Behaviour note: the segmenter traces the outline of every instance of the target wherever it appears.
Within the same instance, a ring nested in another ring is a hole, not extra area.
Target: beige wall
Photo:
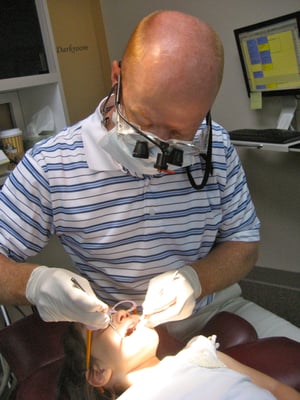
[[[70,122],[73,123],[85,117],[94,111],[100,100],[108,93],[110,86],[110,64],[108,55],[100,5],[98,0],[47,0],[48,6],[58,58],[69,115]]]

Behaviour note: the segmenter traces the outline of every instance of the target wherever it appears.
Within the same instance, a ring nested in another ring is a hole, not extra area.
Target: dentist
[[[52,137],[37,144],[29,151],[7,179],[0,196],[0,304],[34,304],[45,321],[69,320],[81,322],[96,329],[103,329],[109,324],[108,307],[118,301],[130,298],[139,304],[149,327],[167,322],[170,333],[185,341],[196,334],[207,321],[220,310],[235,312],[250,321],[261,336],[281,335],[300,340],[300,330],[258,306],[243,299],[238,282],[250,271],[257,259],[259,236],[259,224],[240,161],[226,131],[211,119],[210,111],[221,85],[223,70],[223,49],[219,37],[210,26],[194,17],[177,11],[158,11],[143,18],[131,36],[120,63],[112,63],[112,91],[92,115]],[[26,262],[26,258],[40,252],[55,233],[76,266],[74,272],[64,268],[34,265]],[[74,277],[85,290],[80,290],[71,282]]]

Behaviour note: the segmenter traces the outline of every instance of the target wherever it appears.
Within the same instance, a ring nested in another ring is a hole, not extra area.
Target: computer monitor
[[[297,104],[296,95],[300,95],[300,11],[289,14],[250,25],[236,29],[235,28],[234,32],[248,95],[249,97],[254,94],[265,96],[282,96],[282,109],[278,120],[277,127],[280,128],[288,129],[293,119]]]
[[[286,15],[271,19],[234,30],[235,37],[242,67],[248,95],[252,92],[261,92],[263,96],[286,95],[300,95],[300,11]]]

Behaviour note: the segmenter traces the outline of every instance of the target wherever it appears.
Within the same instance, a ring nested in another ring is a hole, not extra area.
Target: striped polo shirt
[[[125,298],[129,298],[139,303],[143,301],[149,279],[158,274],[170,270],[174,270],[206,256],[215,244],[226,241],[257,241],[259,237],[259,223],[251,200],[242,166],[226,131],[217,124],[213,123],[213,174],[209,177],[206,187],[199,191],[192,188],[184,168],[180,168],[172,175],[161,173],[156,175],[139,177],[131,175],[102,149],[100,141],[108,133],[102,125],[102,118],[98,107],[96,112],[84,120],[37,144],[27,152],[23,159],[9,176],[1,192],[0,203],[0,251],[16,261],[24,261],[27,257],[39,253],[53,234],[57,235],[67,252],[73,260],[78,272],[91,281],[93,288],[100,298],[110,304]],[[201,183],[205,166],[200,161],[191,168],[196,183]]]

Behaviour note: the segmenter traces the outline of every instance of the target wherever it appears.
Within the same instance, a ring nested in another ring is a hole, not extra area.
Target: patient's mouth
[[[126,337],[131,336],[134,331],[136,330],[136,327],[139,322],[139,320],[133,320],[135,321],[130,321],[125,328],[125,332],[124,336]]]

